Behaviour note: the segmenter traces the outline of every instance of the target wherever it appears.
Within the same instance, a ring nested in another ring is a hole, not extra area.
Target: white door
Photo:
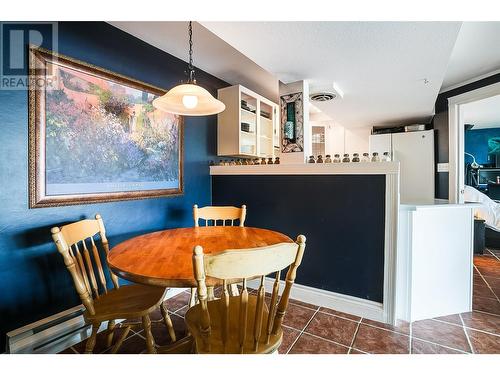
[[[434,152],[434,130],[392,134],[393,159],[400,162],[400,198],[402,203],[416,203],[431,202],[435,196]]]
[[[370,157],[372,156],[373,152],[377,152],[381,157],[384,152],[391,152],[392,146],[391,138],[391,134],[378,134],[376,135],[370,135],[369,140],[369,147]]]

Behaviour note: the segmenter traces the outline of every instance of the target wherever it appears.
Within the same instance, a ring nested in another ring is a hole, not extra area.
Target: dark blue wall
[[[494,158],[488,158],[488,139],[495,137],[500,137],[500,127],[498,128],[480,129],[474,130],[474,129],[466,131],[464,135],[464,144],[465,152],[472,154],[475,158],[477,163],[482,164],[494,163],[495,162]],[[466,155],[465,154],[465,159],[466,163],[472,162],[472,158]]]
[[[184,176],[185,194],[179,197],[38,209],[28,209],[28,111],[26,91],[0,91],[0,280],[1,284],[0,301],[0,346],[4,347],[5,332],[73,306],[79,303],[71,281],[60,256],[51,241],[50,227],[64,223],[92,217],[98,212],[103,216],[111,245],[137,234],[169,227],[192,226],[191,206],[195,203],[203,205],[211,203],[208,161],[216,153],[216,117],[185,118]],[[163,88],[170,88],[184,78],[185,63],[103,22],[91,22],[73,23],[59,23],[59,53],[66,55]],[[215,94],[217,88],[228,85],[224,82],[198,70],[197,75],[198,82]]]
[[[383,303],[385,216],[385,175],[221,175],[212,177],[212,199],[214,205],[229,205],[240,206],[244,202],[247,206],[247,218],[244,225],[266,228],[284,233],[294,239],[300,234],[306,235],[307,241],[303,261],[297,273],[296,282],[300,284]]]

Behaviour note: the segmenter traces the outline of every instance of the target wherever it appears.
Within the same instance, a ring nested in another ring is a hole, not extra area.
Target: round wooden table
[[[112,248],[107,257],[109,267],[114,273],[123,278],[137,283],[167,287],[195,287],[196,283],[193,274],[192,258],[193,250],[196,245],[202,245],[205,254],[217,252],[229,249],[243,249],[273,245],[278,243],[293,242],[289,237],[281,233],[269,230],[249,227],[212,226],[210,227],[199,227],[171,229],[147,234],[132,238],[123,242]],[[218,284],[216,280],[207,279],[207,284],[212,286]]]

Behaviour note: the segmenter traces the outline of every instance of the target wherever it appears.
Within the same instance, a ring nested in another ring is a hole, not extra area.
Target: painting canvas
[[[142,198],[178,194],[182,193],[182,124],[181,117],[155,109],[152,105],[153,99],[165,92],[159,89],[65,57],[54,55],[47,51],[32,50],[30,73],[38,77],[42,76],[44,84],[30,89],[30,165],[30,206],[35,207]]]
[[[282,153],[303,152],[304,145],[303,134],[303,103],[302,92],[281,96],[281,122],[282,144],[281,151]]]

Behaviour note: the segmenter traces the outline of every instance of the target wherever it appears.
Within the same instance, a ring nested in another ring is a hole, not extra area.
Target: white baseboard
[[[298,284],[294,284],[291,290],[291,298],[304,302],[333,309],[342,312],[377,321],[384,322],[384,313],[382,303],[375,302],[355,297],[315,288]],[[271,291],[275,279],[265,278],[265,287],[267,291]],[[252,288],[258,288],[259,283],[257,279],[248,282],[248,286]],[[285,282],[280,280],[280,292],[285,288]]]
[[[6,334],[7,338],[7,353],[56,353],[63,350],[77,342],[81,341],[87,337],[86,334],[88,327],[84,321],[82,313],[85,309],[82,304],[74,307],[9,332]]]
[[[84,322],[82,313],[85,309],[82,304],[75,307],[61,312],[33,323],[27,325],[7,333],[7,352],[12,354],[17,353],[38,353],[42,354],[57,353],[66,349],[88,338],[91,332],[91,327]],[[187,288],[172,288],[167,290],[163,300],[171,298],[189,289]],[[100,327],[99,332],[107,329],[107,322],[103,322]],[[116,320],[117,324],[123,320]],[[66,320],[64,318],[74,316]]]

